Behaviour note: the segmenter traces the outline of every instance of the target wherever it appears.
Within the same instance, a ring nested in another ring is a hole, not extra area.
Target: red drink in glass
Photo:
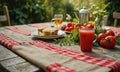
[[[81,51],[87,52],[91,52],[92,50],[93,43],[94,37],[94,29],[80,29],[79,31],[80,41],[80,45]]]

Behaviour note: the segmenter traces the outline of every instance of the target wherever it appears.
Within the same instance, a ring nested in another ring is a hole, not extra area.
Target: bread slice
[[[48,27],[40,28],[38,30],[38,35],[41,36],[48,36],[53,35],[57,35],[58,31],[58,28],[51,26],[52,27]]]

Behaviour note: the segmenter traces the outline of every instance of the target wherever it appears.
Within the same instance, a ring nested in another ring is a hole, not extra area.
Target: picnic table
[[[42,39],[35,40],[33,39],[33,35],[31,35],[35,30],[36,32],[39,27],[49,26],[51,24],[49,23],[37,23],[35,24],[31,24],[21,25],[11,26],[1,27],[0,30],[0,64],[1,64],[0,68],[3,70],[9,71],[12,72],[111,72],[109,71],[116,72],[120,72],[120,46],[116,45],[114,49],[108,49],[100,47],[93,47],[93,51],[91,52],[82,52],[79,45],[65,46],[62,47],[57,44],[54,44],[53,41],[46,40],[47,42],[40,40]],[[120,28],[110,27],[115,33],[119,34],[120,32]]]

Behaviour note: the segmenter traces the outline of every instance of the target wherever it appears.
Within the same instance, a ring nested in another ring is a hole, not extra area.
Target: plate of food
[[[31,38],[36,39],[53,39],[62,38],[67,34],[63,31],[61,30],[57,30],[59,29],[55,27],[48,27],[44,28],[38,28],[38,30],[34,31],[32,34],[33,37]]]

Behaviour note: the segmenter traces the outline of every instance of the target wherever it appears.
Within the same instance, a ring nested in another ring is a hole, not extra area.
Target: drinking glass
[[[92,50],[94,37],[94,29],[81,29],[79,30],[80,42],[80,47],[81,51],[87,52],[91,52]]]
[[[63,19],[63,15],[61,14],[55,14],[54,17],[54,21],[57,27],[59,28],[62,24]]]

